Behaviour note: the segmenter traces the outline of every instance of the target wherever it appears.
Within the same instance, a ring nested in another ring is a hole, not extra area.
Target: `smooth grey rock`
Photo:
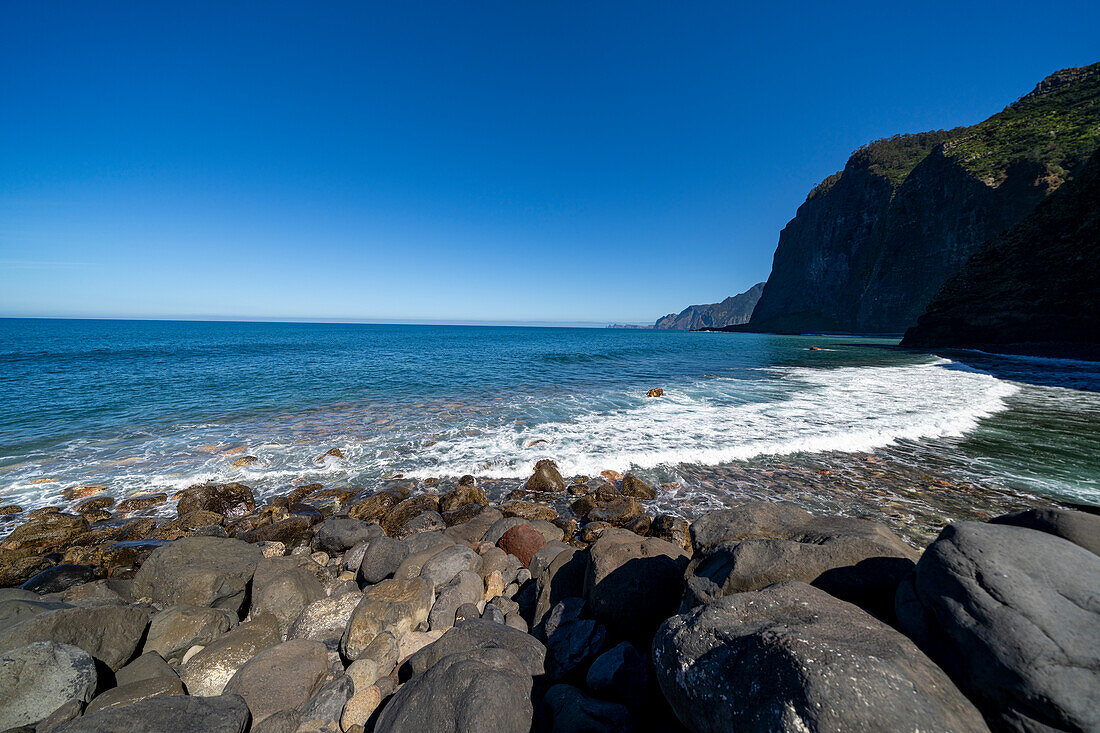
[[[450,583],[439,589],[436,599],[429,614],[428,621],[430,630],[445,629],[455,625],[456,614],[459,607],[466,604],[475,604],[482,600],[484,588],[482,580],[475,572],[468,570],[461,570]]]
[[[225,694],[237,694],[244,698],[251,713],[253,722],[257,723],[279,711],[299,708],[310,700],[317,690],[322,679],[329,670],[328,654],[324,645],[310,640],[296,639],[266,649],[250,659],[241,666],[224,687]]]
[[[185,694],[184,687],[177,676],[169,677],[157,677],[139,680],[118,686],[105,691],[96,697],[88,705],[84,713],[89,714],[108,709],[133,704],[150,698],[172,696]]]
[[[65,724],[81,715],[84,707],[84,703],[75,699],[71,699],[56,709],[48,716],[34,727],[34,733],[52,733]]]
[[[898,587],[897,610],[900,627],[952,676],[997,726],[1017,730],[1100,730],[1100,556],[1070,541],[1048,533],[1011,525],[964,522],[948,525],[922,555],[912,578]]]
[[[479,574],[484,578],[488,576],[495,571],[500,572],[503,576],[505,571],[509,565],[508,554],[496,546],[487,546],[481,553],[481,562],[477,569]]]
[[[456,624],[469,619],[480,618],[482,614],[475,603],[464,603],[456,609],[455,618]],[[501,614],[501,622],[503,622],[503,614]]]
[[[423,512],[394,530],[390,535],[396,538],[401,539],[418,533],[443,531],[447,528],[443,517],[437,512],[433,510],[429,510]]]
[[[391,675],[398,661],[399,649],[398,641],[390,632],[383,632],[376,636],[359,657],[346,670],[347,674],[353,681],[355,690],[362,690],[374,683],[381,677]]]
[[[1019,513],[1003,515],[989,520],[989,523],[1018,526],[1048,533],[1068,540],[1100,556],[1100,516],[1086,512],[1054,508],[1030,509]]]
[[[175,696],[153,698],[125,706],[112,708],[78,718],[58,729],[58,733],[242,733],[248,729],[250,717],[249,710],[243,698],[237,695],[223,695],[214,697]]]
[[[477,553],[468,547],[455,545],[442,550],[427,560],[422,566],[419,576],[429,581],[438,589],[446,585],[461,571],[476,571],[480,565],[481,559]]]
[[[222,608],[239,613],[247,597],[250,583],[262,555],[261,551],[255,546],[239,540],[210,537],[189,537],[165,544],[152,552],[134,577],[131,594],[136,599],[149,598],[155,603],[165,606],[183,604]]]
[[[301,721],[319,721],[332,720],[339,721],[344,706],[354,693],[354,684],[351,677],[346,674],[342,674],[322,686],[302,708],[299,716]]]
[[[362,593],[356,592],[332,595],[309,604],[299,615],[290,626],[287,633],[287,639],[308,639],[337,646],[344,633],[352,614],[362,599]]]
[[[561,552],[573,549],[572,547],[563,542],[557,541],[552,541],[533,554],[528,568],[533,578],[537,578],[541,572],[547,569]]]
[[[457,543],[443,532],[426,532],[416,534],[400,540],[407,550],[409,555],[416,555],[437,548],[452,546]]]
[[[283,710],[267,717],[261,722],[250,727],[250,733],[297,733],[301,724],[301,718],[300,713],[296,710]]]
[[[491,731],[495,733],[527,733],[532,727],[533,707],[531,699],[532,679],[525,664],[507,649],[492,647],[473,649],[441,658],[429,669],[403,685],[384,707],[375,728],[376,733],[454,733],[458,731]]]
[[[746,730],[755,731],[856,730],[987,731],[978,711],[955,687],[945,673],[932,663],[909,639],[858,608],[803,582],[787,581],[760,590],[725,596],[685,614],[672,617],[661,626],[653,640],[653,661],[660,687],[679,720],[693,732]]]
[[[371,541],[368,545],[359,568],[359,577],[366,583],[374,584],[393,576],[402,563],[409,555],[408,543],[385,536],[382,536]]]
[[[146,652],[115,672],[115,680],[118,685],[125,685],[150,679],[179,679],[178,673],[156,652]]]
[[[317,562],[302,548],[302,553],[283,556],[265,557],[257,565],[254,575],[252,586],[253,597],[262,592],[266,585],[285,573],[290,572],[304,571],[314,576],[322,585],[326,585],[333,579],[327,568]]]
[[[542,706],[544,729],[552,733],[572,733],[583,730],[587,733],[620,733],[634,730],[634,724],[630,711],[623,705],[588,697],[571,685],[557,684],[549,689],[543,699]]]
[[[315,527],[315,533],[310,547],[315,551],[323,551],[331,555],[342,553],[350,549],[358,543],[371,540],[384,534],[382,528],[377,524],[365,522],[349,517],[333,517],[322,522]]]
[[[251,613],[258,614],[270,613],[279,620],[280,634],[285,638],[290,627],[307,606],[326,597],[325,588],[309,570],[304,568],[296,568],[282,573],[266,582],[253,596]]]
[[[389,631],[398,637],[428,621],[428,615],[433,603],[434,590],[429,582],[419,578],[403,580],[395,578],[383,581],[366,589],[361,600],[352,614],[341,641],[341,651],[345,658],[352,660],[357,659],[375,637],[383,631]]]
[[[50,641],[79,647],[114,671],[132,659],[149,623],[147,611],[140,607],[107,605],[82,608],[68,608],[35,615],[0,632],[0,652],[8,651],[38,641]]]
[[[544,622],[552,607],[565,598],[583,596],[585,577],[589,556],[588,552],[570,548],[558,553],[548,567],[535,575],[536,601],[533,616],[534,625],[538,627]]]
[[[517,517],[503,517],[491,524],[482,536],[481,541],[496,545],[505,532],[514,527],[523,524],[528,524],[527,520]]]
[[[75,607],[70,604],[56,599],[42,599],[39,595],[27,591],[33,597],[29,599],[21,598],[12,598],[8,600],[0,600],[0,631],[22,622],[34,616],[53,611]],[[4,589],[8,590],[19,590],[17,589]]]
[[[498,520],[504,516],[497,508],[486,507],[470,520],[447,528],[443,533],[457,544],[472,545],[482,541],[486,531]]]
[[[682,590],[683,571],[688,559],[682,549],[656,538],[643,538],[626,529],[610,528],[589,549],[589,560],[585,576],[584,595],[592,615],[613,633],[629,638],[647,638],[658,625],[676,611]]]
[[[32,725],[44,719],[70,700],[76,700],[82,703],[91,700],[98,681],[94,660],[83,649],[70,645],[44,641],[34,643],[0,654],[0,730]]]
[[[280,642],[278,620],[268,614],[254,618],[219,637],[189,659],[180,667],[180,675],[190,695],[213,696],[221,694],[227,682],[244,663],[262,651]]]
[[[227,632],[237,625],[236,613],[222,609],[187,605],[176,605],[159,612],[152,617],[143,650],[145,652],[156,652],[166,660],[175,661],[180,660],[187,650],[196,645],[205,646],[219,636]]]
[[[565,598],[552,609],[543,627],[547,648],[546,670],[551,681],[561,679],[594,658],[602,650],[607,634],[605,628],[592,619],[580,618],[585,604],[583,598]]]
[[[425,672],[445,656],[491,647],[499,647],[508,650],[522,661],[529,675],[536,676],[545,673],[546,647],[534,637],[506,625],[500,625],[484,619],[471,619],[453,627],[437,640],[410,656],[399,670],[402,680]]]
[[[479,616],[487,620],[496,623],[504,624],[506,620],[506,615],[500,606],[489,603],[485,607],[485,611]],[[457,616],[455,621],[458,621]],[[466,620],[465,618],[461,620]]]
[[[645,702],[649,677],[645,659],[634,646],[627,642],[622,642],[598,656],[589,668],[586,678],[586,684],[589,690],[599,697],[623,704],[631,708],[637,708]]]

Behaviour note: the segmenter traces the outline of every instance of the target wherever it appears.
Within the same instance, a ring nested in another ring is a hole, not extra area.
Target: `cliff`
[[[916,325],[907,332],[901,345],[924,348],[971,347],[992,350],[1028,350],[1028,345],[1045,344],[1040,352],[1050,355],[1097,357],[1100,352],[1100,152],[1095,153],[1077,177],[1062,186],[1016,226],[982,246],[955,276],[949,279]]]
[[[670,314],[657,320],[653,327],[657,329],[669,329],[692,330],[704,328],[713,328],[748,323],[759,300],[765,283],[758,283],[748,290],[735,296],[731,296],[718,303],[702,305],[692,305],[677,314]]]
[[[913,325],[942,286],[983,244],[1026,217],[1049,193],[1059,188],[1100,144],[1100,63],[1087,67],[1056,72],[1039,84],[1036,89],[996,115],[975,126],[888,138],[866,145],[853,154],[842,171],[827,178],[813,190],[781,233],[770,276],[749,324],[752,329],[786,332],[835,331],[900,334]]]

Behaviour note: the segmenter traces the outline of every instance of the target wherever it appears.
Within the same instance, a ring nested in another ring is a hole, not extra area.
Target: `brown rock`
[[[57,563],[41,554],[37,548],[20,548],[22,549],[0,551],[0,587],[18,586],[25,582],[42,571],[51,567]]]
[[[109,512],[104,510],[89,510],[81,513],[90,523],[94,523],[104,521],[108,519],[113,515]]]
[[[623,495],[645,500],[655,499],[657,494],[654,488],[642,479],[631,473],[627,473],[623,478],[621,489]]]
[[[22,507],[17,505],[7,505],[3,506],[0,506],[0,516],[5,516],[15,514],[22,512]]]
[[[465,524],[479,515],[486,507],[479,504],[466,504],[454,510],[446,512],[442,514],[445,524],[449,527]]]
[[[129,513],[146,510],[159,504],[166,502],[168,498],[166,493],[157,493],[155,494],[141,495],[132,497],[121,502],[116,506],[116,511],[120,513]]]
[[[544,459],[536,462],[534,473],[526,482],[524,488],[529,491],[548,492],[557,492],[565,490],[565,482],[558,470],[555,461]]]
[[[660,388],[653,388],[648,390],[646,394],[647,397],[662,397],[664,394],[664,390]]]
[[[202,527],[219,526],[223,523],[224,517],[220,514],[211,511],[197,510],[181,516],[176,519],[160,525],[150,534],[150,538],[156,539],[175,540],[190,536],[197,529]]]
[[[247,455],[233,461],[232,468],[236,469],[256,463],[259,459],[255,456]]]
[[[355,501],[347,507],[347,513],[354,518],[364,521],[371,521],[380,517],[403,500],[399,492],[384,490]]]
[[[691,543],[689,530],[690,526],[686,520],[671,514],[661,514],[654,519],[650,528],[649,535],[669,542],[690,552],[691,548]]]
[[[156,521],[150,517],[143,517],[131,521],[124,525],[119,533],[116,537],[116,541],[127,541],[148,538],[155,529],[156,525]]]
[[[623,475],[617,471],[611,470],[604,470],[599,475],[608,481],[613,483],[617,483],[623,480]]]
[[[506,531],[501,537],[497,544],[503,550],[519,559],[524,567],[529,567],[531,559],[536,553],[548,544],[542,534],[528,524],[520,524]]]
[[[519,517],[528,521],[540,519],[552,522],[558,516],[556,510],[548,506],[531,502],[519,501],[513,500],[504,502],[500,505],[500,509],[505,517]]]
[[[231,519],[243,517],[255,509],[255,501],[252,489],[234,481],[233,483],[196,485],[189,487],[179,494],[179,500],[177,506],[177,514],[181,516],[195,511],[202,510],[216,513]]]
[[[324,488],[322,484],[318,483],[310,483],[295,488],[284,497],[287,501],[287,506],[301,502],[307,496]]]
[[[261,542],[279,542],[289,548],[309,544],[314,534],[310,519],[303,516],[292,516],[284,520],[247,531],[239,535],[239,538],[246,542],[254,543]]]
[[[328,457],[332,457],[340,459],[345,459],[345,456],[339,448],[332,448],[327,451],[316,459],[316,462],[321,463]]]
[[[587,522],[580,532],[580,540],[586,543],[593,543],[607,530],[612,528],[612,525],[606,522],[599,521]]]
[[[380,523],[386,533],[392,536],[407,522],[426,511],[439,511],[439,497],[433,494],[425,493],[405,499],[396,505],[382,516]]]
[[[79,486],[69,487],[61,491],[62,497],[67,501],[71,501],[95,495],[104,492],[107,487],[104,485],[83,485]]]
[[[29,548],[45,549],[66,546],[75,537],[90,530],[88,522],[83,516],[52,512],[33,517],[18,527],[0,542],[0,550],[15,550]]]
[[[621,497],[593,509],[587,516],[590,521],[606,522],[614,526],[623,527],[644,513],[643,509],[633,497]]]
[[[77,505],[75,509],[77,513],[83,514],[87,512],[104,510],[112,508],[115,504],[115,499],[108,496],[89,498]]]
[[[438,510],[442,515],[468,505],[488,505],[488,500],[484,491],[472,484],[461,484],[457,488],[440,498]]]

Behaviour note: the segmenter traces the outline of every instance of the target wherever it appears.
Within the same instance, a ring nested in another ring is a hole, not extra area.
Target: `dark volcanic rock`
[[[627,473],[623,478],[621,489],[623,495],[645,500],[656,499],[656,490],[646,482],[632,473]]]
[[[360,542],[371,540],[383,534],[382,528],[376,524],[368,523],[349,517],[335,517],[326,520],[316,526],[312,546],[315,551],[320,550],[332,555],[344,552]]]
[[[602,649],[607,636],[605,628],[592,619],[580,618],[585,603],[583,598],[567,598],[554,606],[542,627],[547,645],[547,673],[552,680],[559,680],[591,661]]]
[[[186,694],[178,676],[149,678],[119,685],[100,694],[90,702],[85,710],[85,714],[93,714],[99,711],[128,705],[156,697],[179,696]]]
[[[248,729],[250,717],[249,710],[243,698],[237,695],[222,695],[214,697],[177,696],[153,698],[129,705],[113,708],[78,718],[58,729],[58,733],[148,733],[155,731],[178,733],[243,733]]]
[[[588,670],[586,681],[587,688],[600,697],[624,704],[630,707],[640,707],[646,699],[649,676],[645,659],[634,646],[627,642],[622,642],[597,657]]]
[[[35,576],[19,587],[25,590],[29,590],[39,594],[57,593],[76,585],[89,582],[95,579],[95,568],[85,565],[61,564],[48,569]]]
[[[990,720],[1009,730],[1091,730],[1100,728],[1100,601],[1100,557],[1072,543],[1051,534],[1014,526],[963,522],[947,526],[923,554],[911,579],[898,587],[897,610],[900,626],[978,702]]]
[[[240,535],[240,539],[249,543],[266,542],[282,542],[288,550],[296,547],[310,544],[314,533],[312,519],[307,516],[293,514],[286,519],[267,525],[250,530]]]
[[[535,576],[536,600],[533,616],[534,626],[540,626],[553,606],[565,598],[584,595],[584,582],[588,561],[588,552],[571,548],[558,553],[548,567]]]
[[[583,731],[587,733],[622,733],[634,730],[634,724],[629,710],[621,704],[590,698],[574,687],[563,684],[556,684],[548,690],[542,701],[542,710],[544,721],[544,729],[553,733],[572,733],[576,731]]]
[[[680,720],[692,731],[918,730],[927,731],[986,731],[981,715],[950,681],[909,639],[856,607],[801,582],[791,580],[761,590],[723,597],[663,624],[653,640],[653,661],[662,691]]]
[[[533,475],[529,477],[524,487],[527,491],[546,492],[559,492],[565,490],[565,482],[558,470],[555,462],[544,458],[536,463]]]
[[[135,598],[151,598],[153,602],[165,605],[186,604],[222,608],[235,612],[240,611],[247,596],[249,584],[262,555],[255,546],[238,540],[207,537],[193,537],[179,540],[158,548],[151,553],[134,578],[131,594]]]
[[[27,548],[36,548],[45,549],[67,546],[79,535],[89,531],[90,526],[83,516],[54,512],[50,512],[33,517],[19,526],[0,542],[0,550],[17,550]]]
[[[689,306],[678,314],[670,314],[657,320],[654,325],[654,329],[668,329],[695,330],[707,328],[717,328],[748,323],[764,288],[764,283],[758,283],[745,292],[727,298],[719,303]]]
[[[247,515],[255,509],[255,500],[251,488],[239,483],[230,483],[218,485],[198,485],[190,487],[180,493],[177,505],[177,513],[181,517],[191,512],[202,510],[216,513],[231,519]]]
[[[614,633],[631,638],[648,636],[665,618],[675,613],[682,590],[683,573],[687,558],[680,548],[655,538],[645,538],[623,529],[608,529],[589,549],[590,557],[585,576],[584,595],[594,618],[608,627]]]
[[[442,657],[429,669],[403,685],[383,709],[375,729],[379,733],[452,733],[456,731],[491,731],[495,733],[526,733],[531,729],[533,713],[531,697],[532,679],[525,664],[505,648],[482,647]],[[493,623],[498,629],[509,628]]]
[[[1068,540],[1100,556],[1100,516],[1080,511],[1051,508],[1033,509],[1018,513],[1005,515],[989,520],[991,524],[1012,525],[1045,532]]]
[[[35,724],[48,716],[69,700],[89,701],[96,690],[97,676],[94,660],[84,651],[74,646],[45,641],[34,643],[0,654],[0,730]]]
[[[410,656],[400,670],[402,680],[423,673],[446,656],[491,647],[505,648],[523,663],[528,675],[539,676],[545,671],[546,647],[535,638],[509,626],[499,624],[483,619],[471,619],[453,627],[437,640]]]
[[[359,575],[362,580],[369,584],[377,583],[393,576],[400,565],[408,557],[409,551],[408,546],[401,541],[386,536],[382,536],[371,541],[367,548],[359,569]]]
[[[314,695],[301,709],[301,713],[299,717],[302,722],[309,721],[323,721],[332,720],[339,721],[345,705],[354,693],[354,685],[351,677],[346,674],[342,674],[321,687]]]
[[[425,512],[439,512],[439,498],[432,494],[421,494],[401,501],[386,512],[380,519],[380,523],[388,536],[397,537],[400,529],[407,523]]]
[[[5,652],[34,642],[47,641],[77,646],[114,671],[131,659],[143,637],[149,622],[147,611],[141,607],[110,605],[83,608],[65,608],[35,615],[0,632],[0,650]]]
[[[257,723],[269,716],[283,710],[299,708],[310,700],[319,687],[323,677],[329,670],[328,654],[324,645],[310,640],[296,639],[268,648],[250,659],[236,671],[224,688],[224,694],[237,694],[244,698],[251,712],[253,723]]]

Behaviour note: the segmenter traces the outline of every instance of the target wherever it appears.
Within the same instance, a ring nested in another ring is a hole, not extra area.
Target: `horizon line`
[[[47,320],[169,322],[190,323],[259,323],[337,325],[378,325],[475,326],[491,327],[495,326],[538,327],[607,328],[614,325],[639,326],[652,325],[652,322],[578,320],[574,321],[530,320],[446,319],[383,319],[335,318],[243,317],[208,315],[180,316],[33,316],[0,314],[0,320]]]

